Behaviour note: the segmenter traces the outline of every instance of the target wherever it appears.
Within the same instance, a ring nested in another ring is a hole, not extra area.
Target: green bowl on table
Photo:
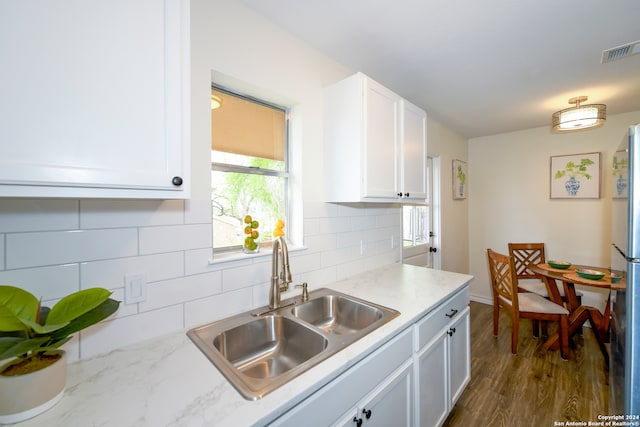
[[[600,271],[587,269],[582,269],[584,270],[577,269],[576,272],[580,277],[591,280],[598,280],[603,278],[605,274],[605,273]]]
[[[553,268],[560,269],[568,269],[572,264],[569,262],[563,261],[549,260],[548,259],[547,264]]]
[[[619,282],[622,278],[622,276],[618,274],[614,273],[611,273],[611,278],[610,276],[611,283],[615,283]]]

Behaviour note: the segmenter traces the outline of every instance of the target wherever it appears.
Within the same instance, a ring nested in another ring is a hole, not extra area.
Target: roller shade
[[[211,93],[222,100],[221,107],[211,110],[212,118],[212,140],[211,144],[212,150],[220,151],[249,156],[284,161],[284,153],[285,111],[258,104],[224,92],[212,90]]]

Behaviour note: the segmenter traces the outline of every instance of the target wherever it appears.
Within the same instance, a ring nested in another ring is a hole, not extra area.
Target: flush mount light
[[[602,104],[597,104],[581,105],[581,103],[587,100],[588,96],[580,96],[569,99],[569,104],[574,104],[576,106],[555,112],[552,116],[552,130],[556,132],[565,132],[585,129],[603,125],[606,119],[606,105]]]
[[[222,100],[219,96],[211,94],[211,109],[213,110],[218,108],[221,107],[222,103]]]

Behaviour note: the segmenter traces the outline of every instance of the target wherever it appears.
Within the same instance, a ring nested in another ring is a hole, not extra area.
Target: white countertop
[[[70,426],[234,426],[265,425],[294,406],[318,388],[340,374],[428,312],[471,280],[473,276],[399,264],[393,264],[333,284],[325,287],[401,311],[401,315],[259,400],[251,401],[244,399],[188,338],[185,331],[172,334],[69,365],[66,391],[61,401],[49,411],[17,425],[25,426],[59,425]],[[285,297],[295,296],[290,291]]]

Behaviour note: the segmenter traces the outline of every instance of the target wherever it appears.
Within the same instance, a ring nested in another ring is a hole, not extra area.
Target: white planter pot
[[[62,356],[57,362],[43,369],[23,375],[13,376],[0,376],[0,424],[16,423],[33,417],[52,407],[63,397],[66,380],[66,352],[59,350]],[[0,368],[0,372],[8,365],[15,362],[10,362]]]

